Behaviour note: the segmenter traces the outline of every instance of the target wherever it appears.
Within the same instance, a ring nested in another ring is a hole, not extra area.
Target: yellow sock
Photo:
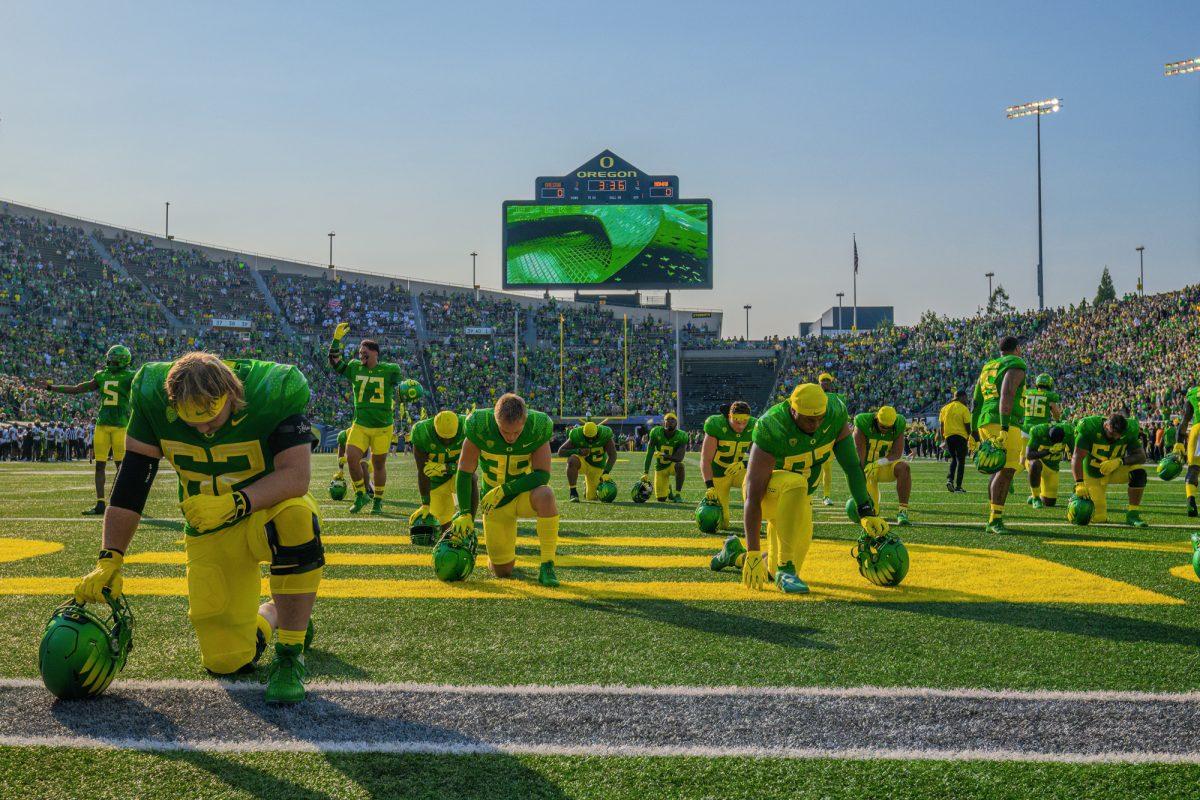
[[[373,488],[373,494],[376,499],[381,499],[384,495],[385,490],[385,486],[376,484]]]
[[[1128,504],[1128,511],[1133,512],[1140,510],[1140,504]]]
[[[1198,491],[1198,487],[1190,483],[1185,483],[1185,496],[1188,498],[1196,498]]]
[[[280,628],[277,633],[279,643],[286,645],[303,645],[306,632],[305,630],[288,630]]]
[[[899,506],[899,511],[907,511],[908,509],[908,504],[906,503],[900,503]]]
[[[560,517],[556,515],[552,517],[538,517],[536,521],[536,530],[539,541],[540,551],[540,558],[542,562],[555,561]]]
[[[360,494],[365,492],[365,480],[352,480],[353,488],[356,494]]]
[[[991,503],[990,506],[990,514],[989,521],[993,521],[1002,517],[1004,508],[1004,506],[999,504]]]

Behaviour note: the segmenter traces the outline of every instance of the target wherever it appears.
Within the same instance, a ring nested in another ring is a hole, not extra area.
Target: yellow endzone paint
[[[1191,543],[1186,541],[1180,542],[1161,543],[1099,540],[1046,540],[1044,544],[1064,546],[1101,548],[1155,552],[1181,552],[1192,553]]]
[[[41,540],[34,540],[18,538],[0,538],[0,563],[13,562],[59,552],[65,547],[60,543]]]
[[[1195,583],[1200,583],[1200,577],[1198,577],[1190,564],[1185,564],[1170,568],[1170,574],[1178,578]]]

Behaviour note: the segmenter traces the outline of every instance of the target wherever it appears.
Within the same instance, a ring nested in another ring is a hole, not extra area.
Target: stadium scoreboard
[[[648,175],[610,151],[605,150],[578,168],[571,174],[559,177],[540,177],[536,179],[534,198],[541,202],[585,203],[670,202],[679,198],[679,181],[676,175]]]
[[[566,175],[536,177],[534,199],[505,201],[503,205],[503,288],[508,289],[596,289],[635,291],[650,289],[712,289],[712,201],[680,198],[678,176],[647,174],[607,149]]]

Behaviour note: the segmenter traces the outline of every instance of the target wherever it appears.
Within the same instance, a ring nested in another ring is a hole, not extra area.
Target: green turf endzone
[[[1170,569],[1187,563],[1187,553],[1069,546],[1050,542],[1111,540],[1179,547],[1193,528],[1184,514],[1182,484],[1151,481],[1143,506],[1152,529],[1070,527],[1062,518],[1065,509],[1034,511],[1026,505],[1021,473],[1006,515],[1015,534],[1001,538],[984,535],[983,476],[968,471],[968,495],[951,495],[944,490],[944,465],[917,461],[911,513],[916,524],[899,532],[909,542],[1005,550],[1047,559],[1186,601],[1180,605],[1090,605],[986,603],[736,602],[553,600],[321,599],[317,607],[318,641],[309,661],[312,680],[402,680],[461,683],[595,683],[715,685],[859,685],[1184,691],[1200,689],[1200,627],[1194,610],[1200,585],[1171,575]],[[0,535],[62,542],[61,552],[0,565],[0,576],[79,576],[91,569],[98,546],[99,522],[21,521],[13,517],[75,517],[90,501],[90,469],[84,464],[33,466],[0,464]],[[552,477],[563,518],[562,553],[711,555],[722,537],[698,534],[691,515],[702,493],[694,455],[690,457],[683,505],[566,503],[565,466],[556,461]],[[204,678],[183,597],[131,597],[137,620],[136,647],[121,678]],[[333,456],[321,455],[314,462],[314,494],[321,500],[325,535],[392,534],[407,540],[407,515],[416,506],[411,456],[391,456],[387,522],[348,521],[347,504],[329,502],[324,487],[335,468]],[[36,648],[45,620],[62,597],[0,595],[6,623],[0,630],[0,676],[36,677]],[[146,513],[171,520],[144,523],[130,552],[178,551],[181,534],[171,472],[163,470]],[[736,575],[699,569],[563,568],[558,571],[563,582],[597,580],[688,580],[735,582]],[[694,537],[697,547],[688,550],[577,546],[570,542],[575,535]],[[848,552],[858,532],[839,509],[817,505],[818,538],[839,540]],[[421,567],[329,566],[327,577],[430,578],[432,571]],[[622,499],[640,472],[639,455],[623,453],[615,473]],[[519,554],[523,581],[536,579],[536,544],[526,537]],[[400,546],[331,544],[339,552],[423,552],[406,544]],[[181,565],[129,565],[127,574],[182,576]],[[883,487],[883,514],[895,514],[894,487]],[[1122,518],[1125,500],[1114,491],[1110,496],[1112,518]],[[844,503],[846,487],[836,468],[834,498]],[[478,568],[470,582],[495,580]]]
[[[459,800],[526,800],[683,798],[736,800],[838,798],[878,800],[928,798],[1154,798],[1193,798],[1200,783],[1200,767],[1192,765],[1078,765],[1035,763],[668,758],[461,756],[362,754],[227,754],[200,752],[155,753],[57,749],[0,747],[0,768],[5,778],[5,796],[25,799],[76,797],[103,800],[174,798],[324,800],[328,798],[455,798]]]

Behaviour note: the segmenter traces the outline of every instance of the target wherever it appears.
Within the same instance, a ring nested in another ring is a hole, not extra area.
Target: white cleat
[[[824,497],[822,503],[823,505],[828,507],[833,505],[831,498],[827,497]]]

